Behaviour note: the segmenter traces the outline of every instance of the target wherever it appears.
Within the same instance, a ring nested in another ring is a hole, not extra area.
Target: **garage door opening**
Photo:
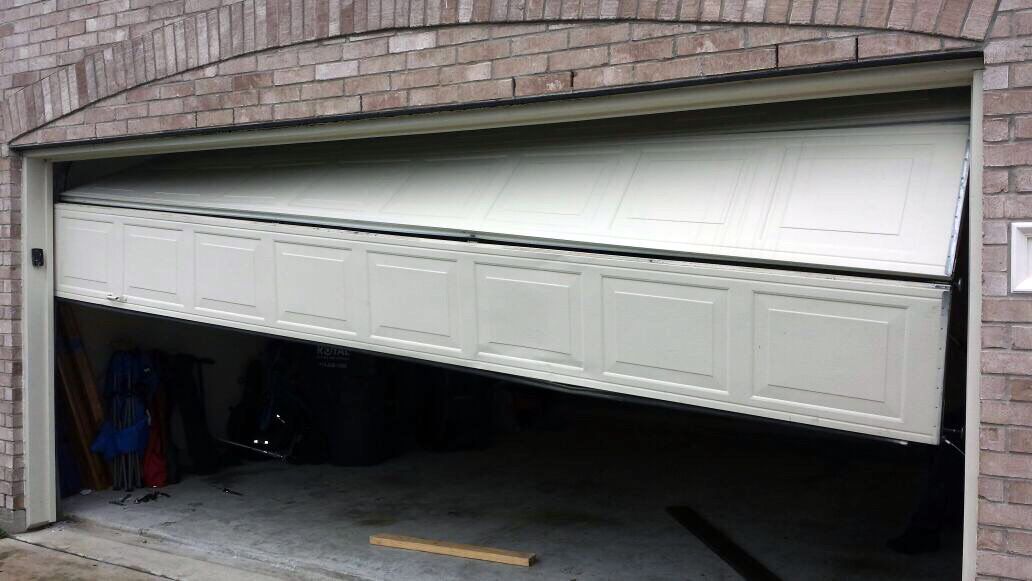
[[[959,495],[954,489],[943,516],[940,551],[909,556],[888,549],[885,542],[903,533],[932,476],[954,487],[960,483],[959,466],[932,474],[932,448],[802,429],[791,426],[565,393],[393,358],[365,359],[353,352],[353,366],[376,366],[377,409],[354,393],[355,381],[342,380],[337,388],[352,391],[351,399],[322,405],[339,418],[333,444],[299,443],[290,461],[262,457],[237,446],[218,444],[216,466],[197,469],[178,405],[170,419],[173,446],[179,451],[180,481],[157,489],[168,494],[140,504],[151,489],[107,490],[81,496],[73,483],[62,503],[63,516],[83,524],[219,555],[229,555],[295,571],[356,575],[362,578],[502,579],[514,574],[507,566],[370,547],[371,534],[392,533],[534,552],[540,559],[525,575],[541,578],[738,578],[734,568],[667,512],[672,507],[690,507],[781,579],[955,579],[960,565]],[[254,362],[267,361],[280,339],[79,305],[73,307],[90,360],[102,361],[116,349],[139,348],[189,354],[204,360],[205,423],[213,438],[244,440],[253,447],[282,452],[284,430],[241,431],[239,414],[265,400],[246,396]],[[324,364],[340,364],[340,348],[323,346]],[[293,348],[318,359],[319,345],[294,343]],[[381,437],[389,431],[389,441],[366,442],[356,430]],[[293,387],[314,398],[311,384]],[[350,459],[369,466],[335,466]],[[355,418],[356,406],[369,416]]]
[[[968,102],[965,91],[942,90],[504,130],[60,164],[55,169],[55,291],[77,333],[64,329],[68,357],[58,357],[58,377],[82,376],[83,358],[102,388],[152,369],[175,369],[167,450],[181,452],[180,482],[140,503],[118,490],[68,497],[62,510],[80,520],[317,571],[409,578],[428,570],[442,578],[505,576],[488,566],[368,547],[368,534],[386,532],[536,552],[535,576],[670,578],[692,573],[731,578],[743,565],[677,514],[697,513],[749,557],[783,578],[952,578],[959,574],[966,302],[964,223]],[[117,437],[146,439],[148,410],[107,402],[102,413],[117,433],[100,445],[123,446]],[[102,470],[120,489],[142,482],[147,463],[119,452]],[[89,428],[90,406],[70,390],[58,420],[70,430]],[[164,352],[140,364],[138,353]]]

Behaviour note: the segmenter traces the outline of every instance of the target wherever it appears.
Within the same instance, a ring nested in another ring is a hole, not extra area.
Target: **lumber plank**
[[[65,345],[71,356],[72,362],[79,377],[79,383],[82,389],[82,394],[86,401],[94,427],[99,427],[104,419],[103,401],[96,384],[92,366],[85,351],[74,310],[68,304],[58,303],[60,325]]]
[[[106,489],[111,485],[106,464],[90,448],[96,433],[96,429],[82,399],[81,389],[76,389],[75,382],[77,378],[67,353],[60,349],[56,354],[57,378],[69,410],[69,417],[72,423],[70,431],[73,444],[78,450],[78,457],[85,460],[85,465],[79,467],[83,472],[83,483],[95,490]]]
[[[404,549],[451,556],[480,560],[527,567],[531,566],[536,559],[536,555],[532,553],[514,551],[503,549],[462,544],[445,541],[424,539],[401,535],[381,533],[370,536],[370,544],[380,546]]]

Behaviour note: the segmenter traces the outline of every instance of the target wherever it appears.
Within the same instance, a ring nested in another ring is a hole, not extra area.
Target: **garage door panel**
[[[371,337],[375,340],[394,342],[401,341],[410,344],[414,348],[453,351],[461,350],[460,308],[457,265],[454,259],[427,258],[427,256],[368,252],[368,267]]]
[[[174,238],[196,253],[196,260],[177,262],[185,286],[174,291],[195,297],[192,310],[154,301],[111,302],[91,287],[60,284],[58,296],[141,311],[640,396],[924,442],[937,442],[941,401],[945,288],[938,285],[633,258],[395,236],[144,211],[58,204],[56,216],[57,280],[106,276],[105,256],[120,256],[128,240],[163,229],[161,245]],[[161,251],[136,250],[142,258],[124,262],[126,268],[143,269],[126,280],[154,279],[166,285],[147,284],[171,292],[168,274],[152,275],[143,257],[172,256],[160,245]],[[82,242],[84,234],[109,243],[83,246],[79,254],[68,253],[69,243]],[[100,274],[83,272],[84,263]]]
[[[580,273],[488,264],[476,264],[476,286],[479,354],[492,358],[514,359],[517,364],[556,364],[579,368],[583,367],[582,287]]]
[[[357,217],[372,215],[381,207],[408,181],[411,171],[411,165],[405,160],[370,160],[362,163],[342,163],[330,166],[316,176],[309,188],[304,189],[289,201],[290,206],[303,210],[322,210],[354,212]],[[339,195],[340,184],[347,184],[348,195],[344,196]]]
[[[919,356],[920,348],[917,341],[937,343],[936,338],[925,335],[927,329],[911,329],[906,305],[877,303],[878,297],[858,297],[819,289],[808,296],[757,292],[754,296],[754,373],[753,398],[778,403],[782,408],[799,410],[819,408],[829,415],[865,413],[901,422],[906,384],[922,380],[906,364],[906,357]]]
[[[191,268],[189,263],[192,258],[190,235],[183,228],[161,227],[144,224],[126,223],[124,230],[125,243],[124,250],[124,296],[127,301],[149,303],[168,308],[185,309],[192,303],[191,286],[186,278]]]
[[[196,308],[232,319],[263,320],[269,318],[269,310],[262,292],[272,286],[263,284],[263,273],[269,272],[271,261],[265,256],[264,247],[269,244],[258,236],[244,236],[225,233],[198,232],[195,236],[195,268]]]
[[[785,162],[779,176],[771,211],[761,230],[762,238],[755,246],[788,255],[838,257],[847,265],[859,265],[876,260],[898,263],[898,270],[929,274],[936,264],[944,274],[953,267],[946,262],[956,241],[953,220],[962,191],[955,172],[947,170],[948,164],[964,157],[965,142],[957,139],[921,139],[887,130],[879,140],[859,139],[857,143],[843,144],[826,139],[812,138],[787,148]]]
[[[667,254],[795,264],[800,266],[872,271],[945,279],[951,274],[951,252],[956,242],[954,216],[960,202],[968,128],[960,123],[917,123],[893,125],[725,135],[602,135],[584,144],[558,136],[541,143],[484,139],[475,146],[433,142],[429,136],[398,143],[390,156],[362,142],[313,158],[310,151],[283,155],[283,162],[240,158],[216,168],[204,157],[172,168],[146,164],[60,194],[63,201],[119,205],[213,215],[424,234],[428,232],[483,239],[531,241],[542,245],[609,250],[616,247],[640,254]]]
[[[329,246],[275,241],[275,254],[277,317],[280,324],[297,326],[319,332],[355,336],[354,317],[351,311],[354,304],[353,258],[351,249]]]
[[[119,239],[121,232],[120,224],[114,218],[80,217],[69,216],[63,222],[61,236],[57,237],[56,244],[57,261],[64,266],[57,277],[56,288],[60,290],[91,296],[107,297],[109,295],[116,296],[121,294],[121,243]]]
[[[620,162],[618,156],[595,154],[574,154],[525,156],[517,160],[503,187],[494,200],[485,223],[510,223],[532,228],[559,227],[565,230],[583,230],[592,222],[614,166]]]
[[[471,157],[463,159],[441,159],[412,162],[409,174],[405,182],[389,200],[383,208],[383,214],[396,216],[401,220],[430,225],[437,219],[452,220],[454,224],[462,224],[474,215],[493,181],[501,178],[504,167],[498,158]]]
[[[729,335],[727,311],[727,289],[605,276],[603,280],[605,374],[627,380],[639,380],[658,389],[691,391],[702,390],[727,394],[728,384],[727,356]]]

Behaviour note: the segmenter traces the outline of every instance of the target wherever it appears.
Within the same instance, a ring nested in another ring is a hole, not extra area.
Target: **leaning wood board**
[[[482,560],[527,567],[531,566],[536,558],[536,554],[493,548],[470,545],[391,534],[375,534],[370,537],[370,543],[374,545],[420,551],[430,553]]]

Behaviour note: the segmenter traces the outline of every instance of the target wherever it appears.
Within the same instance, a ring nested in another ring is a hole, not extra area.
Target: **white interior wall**
[[[136,315],[78,304],[73,304],[87,355],[93,367],[98,386],[103,386],[107,363],[115,348],[137,347],[144,349],[161,349],[171,354],[184,353],[214,360],[214,364],[205,366],[204,378],[209,428],[215,437],[224,437],[230,408],[239,401],[241,390],[240,380],[248,361],[261,355],[269,338],[229,329],[190,324],[169,319]]]

